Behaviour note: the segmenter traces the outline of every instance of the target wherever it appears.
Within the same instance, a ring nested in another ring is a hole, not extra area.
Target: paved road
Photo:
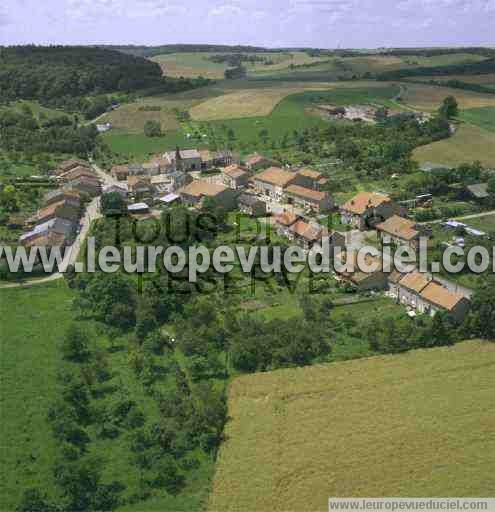
[[[82,246],[89,232],[92,221],[102,216],[99,210],[100,197],[96,197],[87,206],[85,214],[80,221],[81,228],[72,245],[67,248],[64,260],[61,266],[61,271],[69,265],[75,264]],[[0,284],[0,289],[26,287],[45,283],[59,279],[63,277],[63,273],[57,272],[45,277],[27,280],[17,283],[8,283]]]
[[[103,182],[105,186],[109,186],[113,185],[121,187],[126,187],[126,184],[116,179],[108,173],[104,171],[94,163],[92,161],[91,163],[92,167],[95,173]]]

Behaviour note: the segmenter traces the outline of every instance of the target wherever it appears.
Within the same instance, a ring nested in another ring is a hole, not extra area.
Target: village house
[[[48,205],[38,210],[36,217],[38,223],[42,223],[57,217],[59,218],[68,220],[72,222],[77,222],[81,215],[81,209],[80,205],[75,206],[74,204],[65,200],[61,200],[61,201]]]
[[[317,190],[321,190],[323,186],[327,184],[328,180],[324,177],[322,173],[309,168],[304,168],[297,171],[296,175],[297,173],[295,184],[303,187],[312,189]]]
[[[255,191],[275,201],[281,201],[283,196],[284,190],[287,186],[294,182],[296,178],[296,174],[278,167],[271,167],[254,176],[252,179]]]
[[[423,289],[430,283],[431,279],[427,274],[418,271],[414,271],[405,275],[399,280],[397,288],[397,302],[416,311],[418,304],[419,297]]]
[[[400,213],[400,206],[395,203],[388,195],[369,192],[361,192],[345,203],[340,208],[341,219],[343,224],[346,224],[360,230],[372,229],[375,223],[386,220],[392,216]]]
[[[151,196],[153,193],[153,187],[151,183],[151,178],[148,176],[129,176],[127,180],[127,187],[130,194],[135,198],[142,198]]]
[[[84,166],[82,167],[90,168],[90,167],[89,163],[83,160],[77,159],[71,159],[63,161],[59,164],[56,173],[57,175],[62,174],[70,170],[79,166]]]
[[[319,191],[294,184],[290,184],[285,190],[285,197],[288,203],[299,207],[317,212],[326,211],[332,209],[333,203],[328,193]]]
[[[63,186],[64,190],[75,190],[80,193],[86,195],[90,197],[95,197],[101,194],[101,185],[100,181],[96,178],[90,178],[86,176],[82,176],[78,178],[68,182]]]
[[[337,280],[347,284],[360,291],[385,289],[387,286],[387,275],[383,270],[381,259],[368,254],[365,255],[364,260],[367,267],[376,266],[376,270],[367,272],[359,268],[357,259],[358,253],[355,251],[341,251],[335,258],[335,270],[337,274]]]
[[[422,313],[433,316],[439,311],[444,311],[455,320],[460,321],[463,319],[469,308],[469,300],[463,294],[452,292],[437,282],[431,281],[422,291],[419,298],[417,310]]]
[[[59,240],[67,241],[73,237],[75,227],[74,223],[68,220],[56,218],[54,218],[36,226],[30,231],[21,235],[20,239],[21,245],[28,246],[36,245],[36,241],[48,234],[52,233],[52,240],[57,235]]]
[[[257,153],[248,156],[245,160],[245,164],[248,169],[252,172],[256,172],[257,171],[266,169],[272,166],[280,165],[279,163],[265,157]]]
[[[128,165],[114,165],[111,170],[110,173],[116,180],[121,181],[126,181],[129,175],[129,169]]]
[[[238,206],[240,211],[251,216],[255,217],[266,216],[266,203],[258,199],[255,195],[246,193],[242,193],[238,198]]]
[[[224,185],[211,183],[201,180],[195,180],[183,188],[179,191],[182,201],[187,205],[199,208],[202,206],[204,198],[210,198],[215,200],[227,209],[233,208],[235,204],[235,199],[233,191]]]
[[[80,207],[81,201],[79,194],[74,190],[70,190],[56,189],[45,194],[42,199],[43,204],[46,206],[53,203],[57,203],[63,200],[75,206]]]
[[[173,166],[175,170],[180,170],[184,172],[197,171],[201,170],[201,166],[202,162],[200,153],[196,149],[192,149],[180,150],[178,147],[175,152],[173,151],[168,152],[163,155],[163,158],[167,160],[169,164]]]
[[[419,249],[419,237],[426,234],[415,222],[396,215],[394,215],[385,221],[377,225],[376,228],[382,242],[387,241],[391,242],[399,246],[407,245],[415,249]]]
[[[222,180],[224,184],[230,188],[235,190],[246,187],[248,183],[250,174],[247,170],[239,165],[235,164],[227,167],[223,169],[222,174]]]
[[[406,274],[401,272],[395,269],[390,273],[388,275],[388,283],[389,295],[398,301],[399,293],[399,282]]]
[[[330,249],[333,253],[334,248],[339,248],[341,252],[345,247],[345,239],[342,234],[335,232],[330,232],[323,226],[315,222],[307,222],[301,219],[299,219],[288,227],[288,235],[289,239],[302,246],[305,250],[309,250],[315,245],[321,245],[323,238],[327,237],[329,242]]]
[[[90,168],[82,166],[78,166],[58,175],[58,179],[62,180],[62,181],[66,182],[83,177],[96,178],[96,176]]]
[[[290,236],[289,228],[296,222],[300,219],[300,217],[291,212],[283,212],[283,213],[273,216],[273,223],[277,233],[281,236],[288,237]]]
[[[63,234],[50,231],[42,231],[44,232],[38,233],[22,242],[22,245],[27,248],[36,247],[61,247],[65,245],[68,241],[67,237]]]

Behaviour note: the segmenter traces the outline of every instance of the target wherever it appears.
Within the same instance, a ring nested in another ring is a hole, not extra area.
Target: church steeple
[[[177,171],[182,171],[182,159],[179,146],[176,146],[175,161],[176,172]]]

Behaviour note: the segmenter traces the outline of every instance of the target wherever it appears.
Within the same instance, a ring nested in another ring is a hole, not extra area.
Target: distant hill
[[[205,53],[212,52],[245,53],[282,52],[297,49],[269,49],[261,47],[236,45],[232,46],[226,45],[200,44],[169,44],[171,45],[149,46],[136,46],[132,45],[112,46],[104,46],[101,48],[116,50],[131,55],[150,58],[158,55],[176,53]]]
[[[441,66],[419,67],[389,71],[381,73],[376,77],[380,80],[395,80],[412,77],[431,76],[467,75],[474,75],[495,73],[495,58],[490,58],[483,61]]]
[[[66,96],[73,97],[119,91],[130,91],[159,85],[162,80],[162,71],[159,65],[144,58],[126,54],[118,51],[93,47],[67,46],[16,46],[12,47],[0,47],[0,102],[22,99],[34,99],[45,101]]]

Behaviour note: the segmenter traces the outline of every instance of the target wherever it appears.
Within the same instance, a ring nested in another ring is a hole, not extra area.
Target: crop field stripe
[[[319,366],[276,371],[237,378],[231,385],[229,403],[230,420],[226,430],[227,440],[220,451],[209,510],[217,512],[254,510],[258,511],[326,511],[328,496],[488,496],[495,486],[495,440],[491,434],[495,427],[492,406],[495,383],[495,343],[471,341],[453,347],[414,351],[401,355],[377,357]]]

